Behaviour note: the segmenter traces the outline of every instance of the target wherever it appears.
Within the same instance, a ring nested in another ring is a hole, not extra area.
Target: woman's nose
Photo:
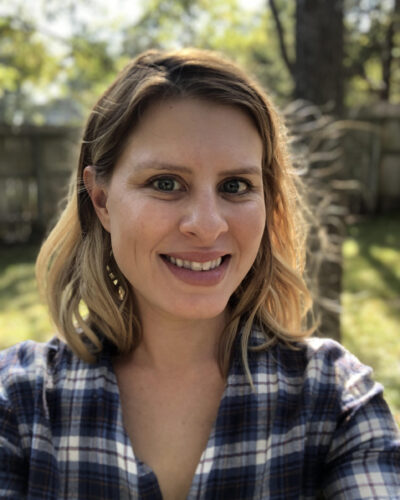
[[[192,198],[189,202],[186,210],[180,222],[180,231],[184,234],[197,238],[199,242],[205,245],[210,245],[214,243],[220,235],[228,231],[228,223],[226,217],[223,212],[222,201],[216,192],[202,192]]]

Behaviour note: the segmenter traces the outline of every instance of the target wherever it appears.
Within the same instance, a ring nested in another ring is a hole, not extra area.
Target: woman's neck
[[[153,312],[152,314],[145,314],[141,316],[142,330],[142,341],[129,359],[138,367],[156,370],[161,372],[182,371],[202,365],[218,363],[218,347],[221,334],[226,324],[226,312],[215,318],[199,319],[178,319],[161,317]]]

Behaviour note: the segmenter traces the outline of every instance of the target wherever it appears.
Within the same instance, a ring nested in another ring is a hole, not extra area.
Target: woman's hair
[[[193,97],[238,107],[250,116],[263,141],[263,183],[265,196],[266,224],[258,254],[252,267],[241,284],[231,297],[229,303],[230,319],[220,339],[220,366],[223,373],[227,372],[234,341],[241,329],[242,356],[248,373],[247,349],[251,328],[257,328],[265,334],[264,348],[279,339],[288,343],[303,339],[311,333],[305,321],[311,306],[311,298],[303,279],[307,230],[296,178],[286,148],[286,131],[269,99],[259,85],[234,64],[213,52],[191,49],[169,52],[150,50],[140,55],[127,65],[94,106],[84,131],[76,177],[71,184],[67,205],[56,225],[44,243],[38,257],[36,270],[39,286],[47,301],[51,316],[60,334],[80,357],[89,361],[110,342],[122,354],[137,347],[141,337],[141,326],[132,290],[113,258],[109,233],[102,227],[83,182],[83,169],[91,164],[95,169],[96,180],[107,182],[111,178],[114,167],[129,138],[149,104],[161,99]]]

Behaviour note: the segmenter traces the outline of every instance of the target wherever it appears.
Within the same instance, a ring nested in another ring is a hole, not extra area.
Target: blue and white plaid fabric
[[[330,340],[311,339],[294,350],[278,344],[266,352],[250,353],[249,360],[256,391],[252,391],[243,372],[238,352],[234,357],[216,421],[195,473],[188,499],[277,499],[282,500],[315,499],[321,490],[328,499],[400,499],[400,441],[396,427],[381,394],[381,387],[370,380],[370,369],[362,365],[339,345]],[[96,364],[90,365],[77,358],[62,341],[54,339],[47,344],[24,343],[0,353],[0,497],[4,499],[94,499],[162,499],[156,478],[148,466],[136,459],[123,424],[118,388],[110,356],[104,353]],[[255,333],[251,343],[256,344],[261,341]]]

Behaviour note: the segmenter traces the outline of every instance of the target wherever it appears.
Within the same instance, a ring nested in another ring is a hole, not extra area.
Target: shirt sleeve
[[[28,471],[26,455],[21,431],[28,430],[27,421],[19,417],[24,414],[32,415],[34,410],[30,394],[30,384],[25,375],[25,368],[30,365],[33,357],[30,350],[15,346],[0,353],[0,499],[21,499],[25,497],[25,493]],[[30,412],[25,411],[26,407]]]
[[[18,429],[18,424],[14,413],[8,406],[3,397],[0,400],[0,498],[9,500],[14,499],[16,500],[24,498],[24,493],[26,482],[26,476],[27,472]]]
[[[334,349],[335,355],[330,359],[331,371],[337,390],[337,425],[332,437],[326,461],[325,485],[324,489],[325,497],[329,499],[353,500],[360,499],[400,499],[400,439],[398,429],[382,394],[383,390],[381,385],[374,382],[371,377],[371,369],[363,365],[353,356],[338,345]]]

